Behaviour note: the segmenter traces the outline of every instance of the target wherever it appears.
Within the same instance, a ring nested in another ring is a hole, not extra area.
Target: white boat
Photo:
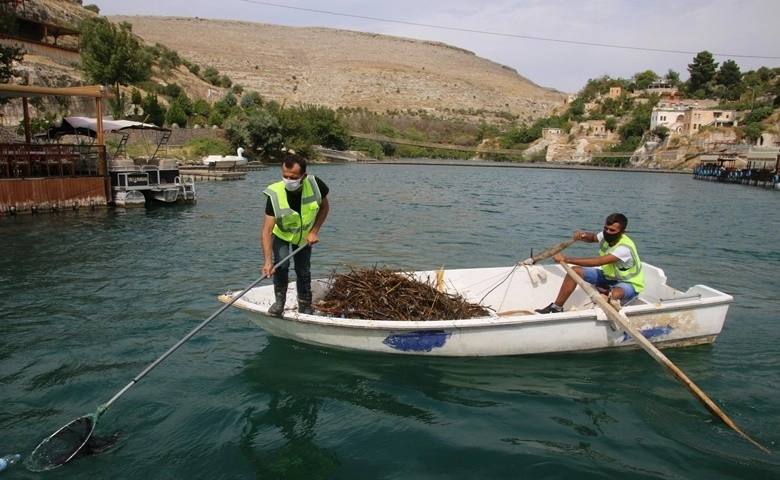
[[[274,300],[273,285],[254,287],[235,301],[232,305],[248,312],[251,320],[271,335],[319,346],[360,351],[457,357],[519,355],[564,352],[582,352],[621,348],[639,348],[630,335],[621,329],[579,288],[572,294],[561,313],[541,314],[533,312],[554,300],[566,272],[559,264],[414,272],[415,279],[433,284],[432,278],[447,293],[460,295],[464,300],[488,308],[490,315],[478,318],[424,321],[372,320],[338,317],[317,314],[316,303],[326,296],[330,279],[313,280],[312,287],[315,315],[298,314],[294,281],[289,285],[286,309],[281,317],[267,316],[268,309]],[[643,262],[646,289],[622,309],[630,324],[658,347],[688,346],[713,342],[723,327],[732,296],[703,285],[696,285],[682,292],[669,286],[664,271]],[[238,292],[228,292],[218,298],[228,304]]]
[[[211,155],[207,156],[202,159],[203,164],[209,166],[218,166],[221,164],[228,164],[240,166],[248,164],[248,158],[243,156],[244,149],[240,147],[237,150],[237,155]]]
[[[122,207],[143,206],[149,201],[167,204],[180,203],[190,204],[196,202],[194,183],[183,181],[176,161],[172,159],[158,159],[135,161],[125,158],[116,158],[108,162],[109,175],[111,179],[114,196],[114,205]]]

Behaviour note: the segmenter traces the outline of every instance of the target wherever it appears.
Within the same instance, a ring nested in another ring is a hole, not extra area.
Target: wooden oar
[[[568,240],[551,247],[539,254],[522,261],[518,262],[517,265],[532,265],[551,257],[556,254],[563,250],[577,241],[577,240],[573,238]]]
[[[551,247],[539,254],[522,261],[517,262],[514,267],[507,276],[492,288],[480,299],[479,303],[482,303],[487,296],[511,276],[517,267],[528,266],[534,265],[539,262],[553,256],[563,250],[577,241],[577,240],[573,238]],[[534,313],[527,310],[510,310],[512,311],[496,312],[500,316],[505,316],[519,314],[530,314]]]
[[[559,262],[569,275],[607,315],[610,319],[631,335],[634,340],[658,362],[666,367],[711,413],[718,417],[727,425],[752,444],[771,456],[772,452],[745,433],[681,370],[672,362],[639,331],[630,324],[625,316],[619,312],[591,285],[581,277],[566,262]]]

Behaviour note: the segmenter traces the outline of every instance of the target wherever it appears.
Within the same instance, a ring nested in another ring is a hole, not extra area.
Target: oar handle
[[[203,328],[215,318],[263,280],[270,277],[263,275],[245,288],[238,295],[233,295],[230,301],[226,303],[205,320],[196,327],[141,372],[121,390],[117,393],[107,402],[99,407],[97,412],[100,416],[107,410],[109,406],[135,384],[163,361],[182,345]],[[295,255],[308,246],[308,244],[304,244],[296,249],[291,253],[274,265],[273,269],[279,268],[283,264],[289,260]]]
[[[566,241],[560,243],[554,246],[549,248],[541,253],[518,263],[518,265],[532,265],[551,257],[556,254],[563,250],[577,241],[575,238],[573,238]]]
[[[771,451],[759,443],[742,430],[679,368],[644,336],[641,332],[631,325],[625,316],[620,314],[595,288],[581,277],[564,261],[558,263],[563,267],[570,278],[575,281],[604,312],[607,316],[624,330],[646,351],[658,362],[666,367],[706,408],[741,436],[766,453],[771,455]]]

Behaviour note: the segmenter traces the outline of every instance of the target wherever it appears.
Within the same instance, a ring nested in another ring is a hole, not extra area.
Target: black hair
[[[306,169],[307,163],[305,158],[297,154],[290,153],[285,156],[283,161],[283,165],[289,169],[293,168],[296,164],[300,166],[301,174],[306,174]]]
[[[621,230],[625,231],[627,227],[628,221],[627,217],[621,213],[611,213],[606,219],[605,224],[607,225],[617,223],[621,225]]]

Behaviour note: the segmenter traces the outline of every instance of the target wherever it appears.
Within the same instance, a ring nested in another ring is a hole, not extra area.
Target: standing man
[[[269,315],[281,316],[284,309],[288,283],[289,261],[275,269],[273,265],[288,255],[291,251],[305,244],[308,245],[293,257],[298,297],[298,312],[309,314],[313,313],[311,306],[312,301],[310,263],[311,255],[311,247],[319,241],[318,233],[329,212],[329,203],[327,197],[329,189],[322,180],[306,173],[306,159],[296,154],[287,154],[282,163],[282,180],[271,185],[262,192],[268,197],[261,239],[264,258],[263,274],[267,277],[273,275],[274,283],[275,301],[268,310]]]
[[[611,303],[625,304],[644,289],[644,276],[640,259],[633,241],[625,233],[628,220],[622,213],[613,213],[606,218],[603,231],[596,233],[589,233],[579,230],[574,235],[575,240],[591,243],[599,242],[599,257],[569,258],[559,253],[551,257],[557,262],[563,262],[576,266],[572,269],[587,282],[609,292],[608,296]],[[564,278],[555,302],[544,308],[535,311],[542,314],[562,312],[564,304],[576,287],[576,282],[567,274]]]

